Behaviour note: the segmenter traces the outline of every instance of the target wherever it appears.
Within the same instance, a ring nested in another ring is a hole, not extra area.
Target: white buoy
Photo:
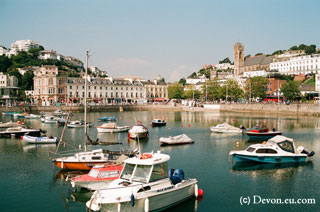
[[[118,207],[118,212],[122,211],[121,210],[121,204],[119,202]]]
[[[149,212],[149,200],[147,197],[145,200],[144,210],[145,212]]]
[[[194,189],[195,187],[194,195],[195,193],[195,197],[198,197],[198,185],[196,183]]]
[[[61,169],[63,169],[63,160],[61,163]]]

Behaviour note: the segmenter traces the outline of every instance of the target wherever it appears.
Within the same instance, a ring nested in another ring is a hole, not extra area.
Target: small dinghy
[[[56,137],[51,136],[47,137],[36,137],[27,135],[23,135],[25,136],[22,136],[22,139],[27,142],[31,144],[54,144],[58,142],[60,140]]]
[[[194,143],[194,141],[189,137],[185,134],[181,134],[183,135],[180,135],[172,137],[173,136],[166,137],[162,137],[158,140],[160,140],[160,144],[163,145],[172,145],[189,144]]]
[[[117,124],[115,123],[105,123],[100,126],[96,127],[99,134],[100,133],[108,133],[119,132],[123,132],[128,131],[130,127],[128,126],[117,126]]]
[[[76,121],[72,121],[69,123],[67,125],[68,128],[81,128],[85,127],[84,121],[80,120],[81,121],[77,120]],[[93,124],[91,122],[87,122],[87,127],[93,127]]]
[[[40,119],[40,115],[32,114],[28,114],[30,115],[26,115],[25,118],[26,119]]]
[[[165,126],[166,125],[166,121],[165,120],[157,119],[153,119],[151,125],[153,126],[151,127]]]
[[[9,121],[11,122],[1,123],[0,124],[0,128],[5,128],[16,127],[20,127],[24,124],[23,123],[19,121],[15,122]]]
[[[228,124],[229,123],[224,122],[223,124],[219,124],[215,126],[211,126],[210,129],[212,132],[217,133],[242,133],[242,129],[240,128],[238,128]]]

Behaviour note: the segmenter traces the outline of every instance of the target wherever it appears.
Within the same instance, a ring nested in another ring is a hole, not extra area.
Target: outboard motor
[[[180,182],[184,179],[184,174],[183,170],[179,169],[169,169],[168,174],[168,175],[170,179],[174,185]]]
[[[300,153],[305,154],[309,157],[311,157],[316,153],[313,151],[309,152],[304,149],[304,147],[300,146],[296,149],[300,152]]]

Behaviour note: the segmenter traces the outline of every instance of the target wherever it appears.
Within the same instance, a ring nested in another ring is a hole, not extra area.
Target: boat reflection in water
[[[84,189],[80,189],[76,190],[72,193],[71,194],[69,197],[66,197],[66,201],[69,202],[78,202],[85,203],[90,200],[91,197],[93,193],[93,191],[91,191]]]
[[[89,171],[83,170],[76,171],[60,170],[56,175],[56,180],[60,180],[65,181],[71,180],[71,178],[81,175],[88,174]]]
[[[259,177],[266,177],[266,176],[279,179],[279,178],[291,176],[295,175],[296,173],[305,169],[308,169],[309,171],[313,170],[314,166],[312,161],[306,161],[308,162],[292,163],[280,163],[276,164],[264,163],[254,163],[256,162],[249,163],[235,163],[232,167],[230,171],[230,172],[246,174],[254,178]]]

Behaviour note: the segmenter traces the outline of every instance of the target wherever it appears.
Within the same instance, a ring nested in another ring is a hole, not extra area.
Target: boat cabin
[[[120,165],[97,165],[92,168],[88,174],[89,177],[97,180],[110,179],[108,178],[116,179],[118,178],[122,169],[122,166]]]
[[[157,153],[145,153],[147,154],[142,154],[132,158],[127,159],[124,161],[125,163],[123,170],[120,176],[120,179],[126,180],[130,182],[130,183],[134,182],[147,183],[157,181],[163,179],[168,178],[168,169],[167,162],[170,158],[170,156],[165,154]]]
[[[250,131],[251,132],[260,133],[265,132],[269,132],[269,129],[267,127],[263,126],[257,126],[253,127]]]
[[[254,145],[249,146],[245,151],[250,152],[254,152],[258,154],[277,154],[279,150],[282,150],[289,153],[297,153],[296,150],[293,140],[293,139],[278,135],[268,140],[266,144],[262,144]]]

